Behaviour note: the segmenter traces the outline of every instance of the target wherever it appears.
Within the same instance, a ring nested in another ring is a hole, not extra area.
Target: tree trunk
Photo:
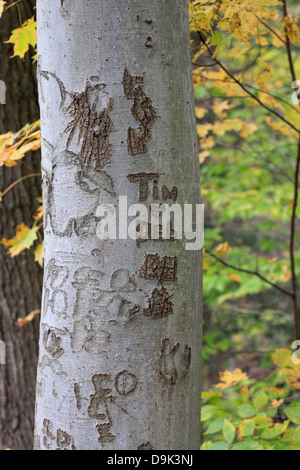
[[[24,317],[33,310],[40,307],[42,287],[42,271],[34,260],[33,253],[25,252],[13,259],[6,254],[4,247],[0,244],[0,339],[6,343],[6,365],[0,365],[0,449],[8,448],[20,450],[25,449],[32,449],[36,374],[38,347],[38,319],[21,330],[13,323],[20,317]],[[19,17],[16,7],[11,7],[1,18],[1,40],[0,79],[6,83],[6,105],[0,105],[0,134],[12,131],[17,131],[27,123],[35,122],[39,116],[35,71],[29,56],[22,61],[18,58],[10,58],[13,54],[13,47],[2,43],[9,39],[12,29],[19,27]],[[31,178],[22,182],[6,195],[0,207],[0,237],[10,238],[14,236],[16,226],[23,222],[31,226],[33,222],[32,216],[38,204],[36,198],[41,195],[40,178]],[[16,168],[0,167],[0,190],[2,191],[23,175],[40,171],[40,154],[36,153],[31,157],[27,157],[26,162],[30,165],[31,169],[20,163]],[[34,14],[35,1],[27,1],[19,5],[23,22]]]
[[[122,204],[143,203],[147,208],[153,203],[199,204],[199,168],[189,47],[188,0],[119,0],[83,1],[39,0],[38,5],[38,44],[39,92],[43,135],[42,164],[45,217],[45,266],[36,413],[35,449],[127,449],[199,449],[200,439],[201,251],[188,251],[185,240],[127,240],[123,225],[115,240],[102,238],[100,219]],[[120,209],[119,223],[127,215]],[[146,228],[140,223],[141,232]]]

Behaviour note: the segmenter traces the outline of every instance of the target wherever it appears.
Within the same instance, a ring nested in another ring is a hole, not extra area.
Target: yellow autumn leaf
[[[267,387],[266,386],[265,391],[279,395],[284,395],[288,393],[288,391],[283,389],[277,388],[271,388]]]
[[[215,141],[213,137],[211,136],[208,137],[200,140],[200,145],[201,149],[206,150],[214,147],[215,145]]]
[[[256,42],[261,46],[268,46],[269,44],[269,42],[267,38],[262,36],[260,36],[258,37]]]
[[[280,405],[284,403],[284,400],[282,399],[275,399],[273,400],[272,400],[271,404],[268,408],[269,410],[273,409],[277,409]]]
[[[283,265],[281,268],[283,273],[280,278],[279,280],[283,282],[288,282],[290,280],[291,276],[291,269],[289,269],[287,265]]]
[[[249,378],[246,373],[243,373],[241,369],[236,369],[232,372],[228,370],[220,373],[220,383],[219,383],[215,386],[223,390],[232,386],[236,385],[241,382],[249,379]]]
[[[199,160],[200,164],[205,163],[203,162],[207,159],[206,158],[210,156],[210,152],[208,150],[204,150],[204,151],[199,153]]]
[[[213,105],[213,110],[217,116],[221,118],[225,118],[227,116],[227,112],[224,112],[230,110],[233,106],[234,105],[230,105],[227,100],[226,101],[216,102]]]
[[[39,125],[40,125],[40,121],[36,121],[34,124],[24,126],[21,130],[16,133],[9,133],[0,135],[0,167],[4,165],[8,167],[16,166],[18,160],[22,159],[28,151],[35,151],[39,149],[41,145]]]
[[[286,367],[281,368],[281,371],[285,377],[287,383],[289,387],[295,390],[300,390],[300,372],[299,365],[297,364],[293,364],[290,358],[290,363],[291,364]]]
[[[206,137],[208,134],[210,130],[212,130],[213,127],[211,123],[210,125],[209,123],[207,124],[198,124],[197,127],[197,132],[199,137],[202,138]]]
[[[228,242],[224,242],[224,243],[218,245],[218,247],[216,249],[216,253],[221,255],[228,254],[233,250],[231,249],[233,248],[229,247]]]
[[[286,123],[279,122],[274,122],[272,121],[270,116],[266,116],[265,119],[267,123],[268,126],[272,129],[279,132],[280,133],[285,136],[289,136],[296,132],[285,124]]]
[[[205,251],[203,254],[203,270],[208,270],[210,266],[209,262],[211,261],[211,257],[210,259],[209,255],[205,254]]]
[[[269,258],[265,261],[268,263],[272,263],[278,260],[278,257],[272,257],[274,258]]]
[[[287,35],[292,43],[299,43],[300,41],[300,32],[297,23],[298,18],[297,17],[294,21],[291,17],[287,16],[286,16],[283,21],[283,25],[287,34]]]
[[[37,237],[37,233],[39,229],[35,224],[31,229],[23,223],[16,228],[16,234],[14,238],[10,239],[2,238],[1,242],[7,249],[8,247],[8,252],[12,258],[19,254],[23,251],[30,248],[33,244]]]
[[[12,31],[12,33],[9,39],[6,43],[10,43],[14,44],[14,56],[12,57],[18,56],[22,59],[24,58],[25,54],[29,49],[29,46],[35,47],[37,42],[37,38],[36,23],[34,16],[23,23],[22,26]]]
[[[6,2],[2,0],[0,0],[0,19],[3,13],[4,9],[4,8],[6,4]]]
[[[35,261],[42,267],[43,267],[44,259],[44,242],[40,242],[42,243],[38,244],[34,251]]]
[[[43,207],[42,205],[38,207],[36,215],[33,216],[33,219],[37,221],[41,220],[43,217]]]
[[[201,119],[207,114],[208,110],[205,108],[200,107],[196,107],[195,109],[196,113],[196,117],[199,119]]]
[[[250,396],[250,392],[248,387],[247,386],[243,386],[239,391],[241,395],[248,398]]]
[[[256,133],[257,127],[255,123],[245,123],[245,121],[242,125],[242,129],[240,133],[240,135],[242,138],[246,138],[250,135],[252,135],[255,131]]]
[[[42,310],[38,309],[32,312],[24,318],[18,318],[16,322],[15,323],[16,326],[21,327],[25,326],[28,323],[34,320],[35,316],[41,313],[41,311]]]
[[[275,350],[275,351],[272,355],[272,359],[275,365],[276,365],[280,368],[288,366],[292,364],[291,357],[291,353],[289,349],[285,348],[279,348]]]
[[[239,283],[241,280],[241,276],[238,274],[230,273],[226,273],[227,277],[234,282],[235,282]]]

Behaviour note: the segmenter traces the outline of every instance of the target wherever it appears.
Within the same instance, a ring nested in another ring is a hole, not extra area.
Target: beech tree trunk
[[[6,346],[6,365],[0,365],[0,449],[9,448],[15,450],[32,449],[37,358],[38,354],[38,338],[39,322],[38,318],[21,330],[13,323],[20,317],[24,317],[32,311],[40,308],[42,287],[42,270],[35,261],[32,253],[24,252],[14,259],[7,255],[4,247],[0,244],[0,340],[4,341]],[[18,130],[26,124],[36,121],[39,117],[35,68],[28,53],[23,62],[18,58],[11,58],[13,51],[12,45],[2,44],[11,36],[11,31],[20,25],[17,7],[11,7],[0,20],[1,35],[0,78],[6,85],[6,105],[0,104],[0,134]],[[32,216],[38,205],[36,198],[41,195],[41,179],[37,177],[25,180],[7,194],[0,205],[0,237],[12,238],[15,234],[16,226],[23,222],[31,226],[33,222]],[[15,168],[0,167],[0,190],[2,191],[15,181],[26,174],[40,172],[40,153],[36,152],[30,157],[26,156],[26,162],[32,169],[20,164]],[[35,1],[20,2],[20,11],[23,22],[34,14]]]
[[[189,44],[188,0],[63,0],[38,0],[38,62],[39,92],[42,126],[42,166],[45,215],[45,265],[36,410],[35,449],[127,449],[198,449],[200,444],[201,272],[201,251],[187,251],[185,240],[132,240],[121,230],[116,240],[99,239],[100,205],[109,204],[117,208],[128,197],[128,207],[140,202],[148,207],[153,203],[199,204],[199,167]],[[128,216],[124,208],[119,218]]]

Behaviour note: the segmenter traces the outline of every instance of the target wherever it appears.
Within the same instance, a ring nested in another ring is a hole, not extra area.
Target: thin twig
[[[257,270],[255,271],[242,268],[235,266],[225,261],[217,256],[213,253],[206,249],[205,250],[206,254],[207,253],[219,262],[225,266],[234,270],[248,274],[257,276],[258,277],[265,282],[286,295],[292,297],[292,292],[289,291],[279,285],[275,283],[274,283],[265,277]]]
[[[37,176],[41,176],[41,173],[33,173],[24,176],[15,181],[8,187],[2,193],[0,192],[1,199],[15,186],[19,183],[26,179]]]
[[[299,327],[298,311],[297,288],[297,278],[295,266],[295,231],[298,200],[299,173],[300,167],[300,139],[299,137],[297,156],[294,175],[294,194],[293,199],[292,214],[290,222],[290,238],[289,249],[291,269],[292,289],[293,317],[294,315],[294,327],[295,339],[299,339],[300,332]],[[291,76],[294,82],[296,82],[296,75],[293,60],[291,49],[291,44],[286,25],[284,31],[285,29],[286,48],[288,59]],[[283,0],[283,11],[284,21],[288,14],[286,0]]]

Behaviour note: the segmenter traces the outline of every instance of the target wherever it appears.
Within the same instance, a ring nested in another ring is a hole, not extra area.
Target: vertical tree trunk
[[[200,354],[201,268],[199,251],[187,251],[185,240],[130,240],[123,232],[117,240],[99,239],[99,205],[106,203],[117,207],[127,196],[128,204],[175,203],[181,205],[199,203],[198,155],[189,49],[189,32],[187,0],[84,0],[76,2],[72,0],[39,0],[38,5],[38,42],[40,101],[43,143],[42,155],[46,251],[36,413],[35,449],[198,449],[200,438]]]
[[[42,272],[31,253],[25,252],[12,260],[6,253],[4,247],[0,244],[0,339],[6,343],[6,365],[0,365],[0,449],[8,448],[21,450],[32,449],[36,374],[38,346],[38,319],[22,330],[13,324],[19,317],[23,317],[40,306],[42,286]],[[4,14],[0,21],[1,30],[0,79],[6,83],[6,105],[0,105],[0,133],[17,131],[27,123],[35,122],[39,116],[35,71],[29,56],[22,61],[18,58],[11,59],[13,48],[3,42],[9,39],[12,29],[19,27],[19,18],[17,8],[13,7]],[[23,181],[6,195],[0,206],[0,238],[4,237],[9,238],[14,236],[16,226],[23,222],[29,225],[33,223],[32,215],[38,204],[36,198],[41,194],[40,177]],[[2,191],[23,175],[40,171],[40,155],[36,152],[30,159],[26,158],[27,163],[31,165],[31,170],[21,164],[14,168],[0,167],[0,190]],[[35,1],[27,1],[20,4],[20,10],[23,22],[34,14]]]

